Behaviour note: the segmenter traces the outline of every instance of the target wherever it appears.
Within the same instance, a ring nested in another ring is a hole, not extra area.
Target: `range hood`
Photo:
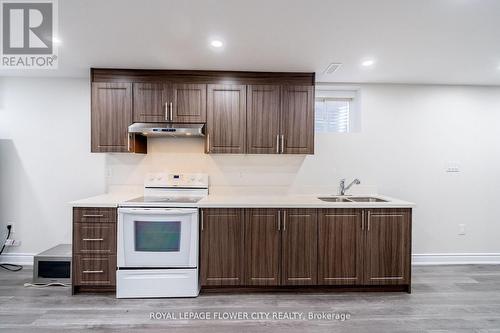
[[[128,132],[130,133],[142,135],[150,137],[166,137],[170,136],[175,137],[198,137],[205,136],[205,124],[192,124],[170,123],[134,123],[128,127]]]

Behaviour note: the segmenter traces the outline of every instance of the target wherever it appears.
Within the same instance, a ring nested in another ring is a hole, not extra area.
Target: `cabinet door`
[[[172,112],[173,121],[181,123],[206,123],[206,84],[173,84],[171,92]]]
[[[272,154],[279,153],[279,126],[281,106],[280,103],[280,96],[281,90],[280,86],[272,85],[250,85],[247,89],[247,153],[252,154]]]
[[[276,209],[247,209],[245,215],[245,258],[246,268],[245,273],[247,285],[256,286],[256,285],[265,286],[276,286],[280,284],[280,262],[281,240],[280,211]]]
[[[377,285],[398,284],[406,285],[410,283],[410,268],[411,262],[410,254],[411,244],[411,213],[407,210],[382,209],[366,210],[365,248],[364,252],[365,262],[365,284]]]
[[[317,284],[317,212],[315,209],[284,209],[282,228],[282,285],[313,285]]]
[[[296,154],[314,154],[314,86],[292,86],[283,86],[282,104],[281,130],[282,136],[283,153]]]
[[[133,117],[134,122],[165,122],[169,120],[169,85],[161,83],[133,83],[133,94],[134,98]]]
[[[201,228],[201,260],[200,264],[201,276],[201,284],[204,286],[231,286],[244,284],[243,273],[243,250],[244,240],[243,235],[244,231],[243,226],[243,209],[203,209],[202,213]]]
[[[353,285],[362,283],[362,230],[364,226],[362,218],[362,210],[358,209],[326,209],[320,211],[318,231],[318,284],[323,285]]]
[[[207,90],[207,152],[212,153],[245,153],[246,123],[246,85],[208,85]]]
[[[132,123],[132,83],[92,83],[91,132],[91,152],[129,152],[128,126]]]

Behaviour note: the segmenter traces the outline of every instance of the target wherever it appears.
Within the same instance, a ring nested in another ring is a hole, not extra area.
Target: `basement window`
[[[317,86],[316,90],[315,107],[315,131],[318,133],[343,133],[358,132],[360,127],[359,124],[359,90],[343,89],[339,89],[334,86]]]
[[[318,132],[345,133],[350,132],[350,119],[351,99],[329,98],[317,98],[315,101],[315,131]]]

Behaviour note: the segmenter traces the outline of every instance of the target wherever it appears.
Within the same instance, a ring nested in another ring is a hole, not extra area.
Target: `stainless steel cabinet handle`
[[[283,231],[286,231],[286,211],[283,211]]]
[[[203,210],[201,210],[201,229],[203,232],[204,228],[204,223],[203,214]]]
[[[372,212],[368,211],[367,226],[367,230],[370,231],[371,217],[371,213]]]
[[[276,135],[276,153],[280,153],[280,144],[279,135]]]
[[[365,218],[365,213],[363,209],[362,211],[362,217],[361,226],[362,230],[364,230]]]
[[[207,153],[210,153],[210,136],[207,132]]]
[[[281,222],[281,212],[282,211],[278,210],[278,231],[280,231],[281,227],[280,228]]]
[[[104,239],[102,238],[84,238],[81,240],[86,241],[104,241]]]
[[[131,137],[132,134],[129,133],[127,136],[127,151],[131,152],[129,151],[131,151],[130,145]]]
[[[168,108],[168,104],[169,103],[165,102],[165,120],[169,121],[167,120],[169,120]]]
[[[173,121],[173,104],[174,103],[170,102],[170,121]]]
[[[102,270],[84,270],[83,273],[88,274],[95,274],[104,273],[104,271]]]
[[[104,217],[104,215],[102,214],[83,214],[83,217]]]
[[[281,135],[281,153],[284,153],[284,135]]]

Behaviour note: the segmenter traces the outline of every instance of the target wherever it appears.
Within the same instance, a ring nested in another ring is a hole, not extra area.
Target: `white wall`
[[[109,155],[106,161],[109,169],[108,180],[109,185],[141,184],[145,173],[168,170],[173,171],[209,172],[213,191],[241,190],[247,192],[256,191],[256,187],[275,185],[265,189],[269,193],[335,193],[340,178],[360,178],[365,190],[378,189],[379,193],[414,202],[419,206],[414,210],[413,249],[415,253],[500,253],[500,206],[495,200],[500,197],[500,140],[498,134],[500,119],[500,88],[477,87],[381,85],[366,85],[361,88],[362,109],[361,132],[348,134],[316,134],[316,154],[312,156],[204,155],[202,139],[155,139],[149,141],[149,155]],[[460,162],[461,173],[445,173],[449,161]],[[466,224],[466,236],[458,236],[459,224]]]
[[[7,249],[11,253],[36,253],[59,243],[71,243],[71,210],[67,203],[68,201],[101,193],[105,190],[105,156],[97,154],[90,154],[90,92],[88,79],[46,79],[0,78],[0,234],[3,240],[6,223],[12,223],[14,227],[14,238],[22,240],[21,246]]]
[[[145,172],[166,171],[209,172],[213,192],[256,191],[264,185],[267,193],[331,193],[336,191],[339,178],[360,177],[366,192],[376,188],[381,193],[415,202],[413,248],[415,253],[500,253],[500,245],[497,238],[500,233],[500,206],[494,201],[500,194],[500,142],[497,129],[500,122],[500,88],[476,87],[375,85],[362,85],[362,132],[350,134],[317,134],[316,139],[316,154],[312,156],[210,155],[203,154],[203,141],[199,139],[171,139],[161,138],[149,140],[148,155],[110,154],[89,154],[89,88],[86,80],[2,79],[1,83],[0,104],[1,179],[2,189],[0,222],[14,221],[24,246],[15,252],[35,252],[58,242],[69,240],[70,214],[65,202],[104,191],[104,182],[111,189],[124,185],[141,185]],[[444,172],[448,161],[460,161],[461,173]],[[458,226],[461,222],[467,225],[465,236],[458,236]],[[47,132],[37,125],[39,121],[53,130]],[[24,129],[29,126],[37,132],[27,135]]]

